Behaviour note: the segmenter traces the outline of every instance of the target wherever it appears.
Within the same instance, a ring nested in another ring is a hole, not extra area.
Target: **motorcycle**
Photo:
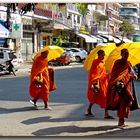
[[[7,63],[4,65],[5,64],[0,64],[0,75],[4,75],[11,74],[11,73],[15,76],[16,76],[14,67],[11,61],[13,60],[9,60],[5,62]]]

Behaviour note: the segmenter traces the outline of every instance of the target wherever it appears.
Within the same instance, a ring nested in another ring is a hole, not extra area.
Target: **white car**
[[[88,55],[87,51],[81,48],[68,48],[68,50],[72,51],[75,55],[76,62],[81,62],[86,59],[87,55]]]
[[[66,56],[69,56],[71,62],[75,62],[76,61],[75,54],[76,53],[74,53],[68,48],[62,48],[64,49],[66,54],[68,55]]]

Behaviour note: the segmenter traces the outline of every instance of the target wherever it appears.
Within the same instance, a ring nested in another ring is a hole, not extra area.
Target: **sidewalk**
[[[21,63],[18,69],[18,73],[30,73],[32,65],[32,61],[26,61],[23,63]],[[55,69],[59,69],[70,68],[79,67],[83,67],[83,64],[81,63],[71,63],[70,65],[66,66],[51,66]]]

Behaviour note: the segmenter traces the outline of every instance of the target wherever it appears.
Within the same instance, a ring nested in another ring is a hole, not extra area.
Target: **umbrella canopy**
[[[90,54],[89,54],[84,62],[84,66],[87,71],[89,71],[91,67],[93,60],[97,58],[98,57],[97,52],[100,50],[104,50],[105,54],[105,58],[104,59],[106,60],[112,50],[114,50],[116,47],[115,43],[107,43],[105,44],[101,44],[97,46],[97,47],[92,50],[91,50]]]
[[[129,53],[128,61],[130,61],[132,65],[133,66],[134,66],[139,63],[140,63],[140,42],[130,42],[128,43],[124,43],[112,51],[105,62],[105,66],[107,70],[111,70],[112,67],[114,63],[114,61],[121,58],[121,50],[124,48],[128,49]]]
[[[46,46],[43,48],[35,55],[34,60],[40,55],[41,55],[41,52],[43,52],[47,50],[49,51],[48,57],[48,61],[52,60],[59,57],[64,53],[64,49],[58,46]]]

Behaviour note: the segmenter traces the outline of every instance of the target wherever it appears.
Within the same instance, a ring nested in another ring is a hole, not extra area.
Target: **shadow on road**
[[[76,136],[76,132],[77,133],[86,133],[92,131],[104,131],[111,130],[117,128],[117,126],[107,126],[93,127],[95,126],[91,127],[80,127],[73,125],[71,126],[62,126],[47,128],[38,130],[38,131],[32,133],[33,135],[38,136],[43,136],[52,135],[56,135],[67,132],[68,133],[74,133],[75,135],[72,136]]]
[[[29,119],[21,122],[22,123],[28,125],[39,123],[44,122],[59,122],[57,123],[66,122],[75,121],[90,120],[94,120],[92,119],[96,120],[98,118],[91,117],[87,118],[83,116],[84,117],[73,117],[59,118],[53,118],[49,116],[50,117],[46,116],[45,117],[41,117]]]
[[[140,128],[140,127],[136,127],[128,128],[127,127],[123,129],[118,129],[111,132],[108,132],[100,134],[95,134],[94,136],[101,136],[99,137],[108,136],[110,137],[115,136],[120,136],[118,137],[123,136],[124,138],[127,137],[128,138],[140,136],[139,134],[140,130],[139,132]],[[90,135],[92,136],[94,135]]]
[[[0,108],[0,114],[5,114],[17,112],[23,112],[37,110],[33,107],[24,107],[22,108],[14,108],[10,109],[4,108]]]

